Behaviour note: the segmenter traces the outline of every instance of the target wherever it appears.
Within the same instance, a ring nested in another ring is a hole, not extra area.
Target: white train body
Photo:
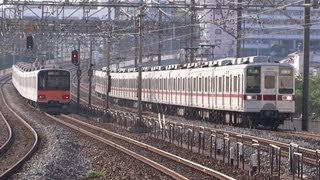
[[[226,119],[227,116],[231,121],[235,122],[238,117],[245,117],[255,124],[261,124],[267,126],[276,126],[282,123],[284,119],[291,117],[295,109],[294,94],[294,70],[292,66],[278,63],[255,63],[251,64],[245,64],[220,66],[197,68],[148,71],[142,72],[142,101],[148,107],[155,105],[171,109],[182,115],[193,113],[199,114],[203,118],[214,119],[214,116]],[[123,99],[137,101],[137,82],[138,72],[122,72],[118,73],[110,73],[111,79],[111,89],[109,96],[119,99]],[[107,86],[103,80],[106,79],[106,72],[100,71],[95,71],[96,81],[96,92],[100,94],[106,94],[106,90]],[[264,121],[278,121],[270,123]],[[273,120],[265,120],[270,118]]]
[[[32,67],[27,64],[21,63],[17,65],[13,65],[12,70],[12,82],[14,86],[21,96],[26,99],[34,105],[42,109],[49,110],[54,109],[67,108],[70,102],[70,73],[69,71],[57,68],[49,68],[37,69],[25,68],[28,67]]]

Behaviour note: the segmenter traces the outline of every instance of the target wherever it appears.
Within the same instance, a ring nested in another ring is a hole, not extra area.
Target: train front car
[[[37,75],[37,104],[40,109],[44,111],[55,113],[56,112],[68,112],[68,109],[70,101],[70,72],[65,70],[57,69],[44,69],[39,71]]]
[[[251,127],[256,127],[260,125],[274,129],[275,129],[281,124],[283,124],[284,120],[292,118],[292,113],[293,115],[295,107],[294,96],[294,71],[292,66],[288,65],[281,64],[275,63],[270,63],[266,64],[252,64],[248,65],[245,71],[246,75],[245,82],[244,110],[249,121]]]

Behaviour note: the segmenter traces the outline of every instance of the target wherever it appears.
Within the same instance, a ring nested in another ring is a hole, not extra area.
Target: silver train
[[[187,118],[197,118],[210,121],[241,125],[252,127],[263,126],[275,129],[287,119],[291,119],[295,109],[295,90],[294,69],[291,65],[267,62],[266,57],[256,57],[234,58],[229,58],[203,63],[194,63],[182,65],[176,65],[149,67],[144,67],[142,74],[142,96],[143,108],[146,109],[169,114],[183,116]],[[106,69],[96,70],[94,74],[95,78],[95,91],[98,95],[103,96],[109,91],[109,96],[117,103],[124,105],[137,106],[137,81],[138,73],[134,67],[130,69],[120,69],[116,72],[111,72],[108,79]]]

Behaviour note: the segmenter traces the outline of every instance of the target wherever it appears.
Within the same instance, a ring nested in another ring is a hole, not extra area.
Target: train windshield
[[[291,68],[285,67],[281,67],[279,70],[279,93],[285,94],[289,94],[293,93],[294,78],[293,77],[293,69]]]
[[[70,73],[67,71],[55,70],[51,70],[49,71],[40,71],[38,77],[38,89],[41,90],[70,90]]]
[[[261,89],[261,68],[259,67],[248,67],[247,72],[247,77],[246,92],[249,93],[260,93]]]

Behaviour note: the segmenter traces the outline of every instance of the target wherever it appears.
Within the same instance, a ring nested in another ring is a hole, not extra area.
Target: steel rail
[[[8,138],[4,144],[0,147],[0,155],[2,155],[9,147],[13,141],[13,136],[12,129],[10,125],[2,113],[1,111],[0,114],[0,115],[7,127],[8,131]]]
[[[147,149],[155,153],[159,154],[177,162],[179,162],[185,165],[209,175],[220,179],[230,180],[235,178],[233,178],[222,173],[209,168],[204,166],[188,160],[172,154],[149,145],[140,142],[130,138],[123,136],[120,135],[106,130],[87,123],[77,120],[75,118],[67,116],[68,115],[61,115],[61,116],[69,119],[83,125],[106,134],[133,144],[142,148]]]
[[[5,105],[20,121],[31,131],[33,135],[35,140],[32,146],[28,152],[18,161],[13,165],[6,170],[3,174],[0,174],[0,179],[6,179],[13,175],[32,155],[36,152],[39,142],[39,138],[37,133],[27,122],[12,109],[10,108],[5,99],[3,93],[2,86],[1,89],[1,95],[3,99]]]
[[[182,175],[172,170],[167,168],[164,166],[153,161],[134,152],[125,148],[125,147],[119,145],[104,138],[87,131],[81,128],[71,124],[63,121],[58,118],[55,117],[48,114],[45,114],[49,117],[70,128],[80,132],[88,136],[104,143],[124,153],[141,161],[160,171],[169,176],[175,179],[189,179]]]

